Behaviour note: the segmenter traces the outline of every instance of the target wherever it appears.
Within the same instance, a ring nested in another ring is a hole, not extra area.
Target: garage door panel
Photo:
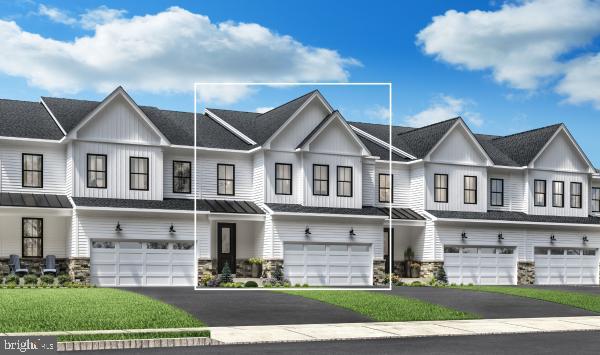
[[[444,259],[444,268],[450,283],[495,285],[500,284],[514,284],[516,281],[516,255],[513,248],[505,247],[501,248],[491,247],[462,247],[458,246],[445,248]]]
[[[117,266],[114,264],[94,264],[96,265],[92,265],[92,267],[94,274],[99,275],[115,275],[117,272]]]
[[[597,284],[598,262],[595,250],[588,249],[568,248],[536,248],[535,262],[536,274],[536,284],[548,284],[552,285],[569,284]]]

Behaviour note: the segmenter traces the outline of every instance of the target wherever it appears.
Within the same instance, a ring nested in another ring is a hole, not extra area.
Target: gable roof
[[[457,117],[429,125],[404,132],[392,137],[392,141],[393,145],[397,146],[401,149],[407,151],[413,155],[418,159],[423,159],[446,134],[460,118]]]
[[[492,144],[520,166],[526,166],[532,161],[560,127],[563,124],[556,124],[510,135],[493,139],[489,141]]]
[[[55,140],[59,140],[63,138],[63,134],[58,126],[46,109],[40,102],[34,102],[0,99],[0,136],[38,139]]]

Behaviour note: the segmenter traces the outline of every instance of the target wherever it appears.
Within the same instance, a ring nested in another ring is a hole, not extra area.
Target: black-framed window
[[[191,193],[191,184],[192,178],[191,165],[191,161],[181,161],[173,160],[173,193]]]
[[[352,167],[348,166],[337,166],[337,196],[344,197],[352,197],[353,195],[352,186],[353,188],[353,172]]]
[[[87,188],[107,188],[107,155],[99,154],[87,154]]]
[[[22,153],[22,187],[43,188],[43,154],[36,154]]]
[[[275,163],[275,194],[280,195],[292,195],[292,164],[279,163]]]
[[[592,189],[592,212],[600,212],[600,188],[594,187]]]
[[[313,195],[322,196],[329,196],[329,165],[313,164]]]
[[[22,257],[43,257],[43,218],[37,218],[24,217],[22,220]]]
[[[564,207],[564,182],[562,181],[553,181],[552,184],[552,206],[555,207]]]
[[[448,174],[434,174],[434,202],[438,202],[447,203],[448,201]]]
[[[149,191],[149,158],[143,157],[130,157],[130,190],[136,190]]]
[[[576,182],[571,182],[570,185],[570,204],[571,208],[582,208],[582,183]]]
[[[464,176],[464,204],[477,204],[477,177],[475,176]]]
[[[538,179],[534,180],[534,206],[545,207],[546,205],[546,180],[536,180]]]
[[[494,178],[490,178],[490,206],[504,206],[504,179]]]
[[[379,202],[393,202],[393,175],[388,174],[384,173],[380,173],[378,176]]]
[[[217,195],[235,195],[235,165],[231,164],[217,164]]]

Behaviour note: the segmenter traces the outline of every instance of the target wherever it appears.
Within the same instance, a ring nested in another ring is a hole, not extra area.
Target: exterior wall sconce
[[[305,237],[308,238],[310,237],[311,233],[309,226],[307,225],[305,229]]]
[[[552,243],[556,241],[556,237],[553,235],[551,235],[550,238],[550,242]]]
[[[583,242],[586,243],[589,241],[587,236],[585,234],[582,239]]]
[[[499,233],[498,236],[498,241],[504,240],[503,234],[501,233]]]
[[[169,229],[169,233],[176,233],[176,231],[173,224],[171,224]]]
[[[349,232],[349,236],[350,238],[354,238],[356,236],[356,232],[355,234],[354,230],[352,226]]]
[[[468,238],[466,234],[466,232],[462,232],[461,235],[462,240],[466,240]]]
[[[115,229],[116,232],[121,232],[122,230],[121,226],[119,221],[118,221],[116,226]]]

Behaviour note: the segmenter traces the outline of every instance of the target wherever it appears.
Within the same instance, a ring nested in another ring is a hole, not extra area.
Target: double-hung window
[[[346,166],[337,166],[337,196],[344,197],[352,197],[353,193],[352,190],[353,178],[353,174],[352,167]]]
[[[438,202],[447,203],[448,201],[448,174],[434,174],[434,202]]]
[[[553,181],[552,184],[552,206],[555,207],[564,207],[564,182],[562,181]]]
[[[313,195],[324,196],[329,196],[329,166],[325,165],[313,164]]]
[[[477,204],[477,177],[475,176],[464,176],[464,203],[467,204]]]
[[[504,206],[504,180],[497,178],[490,178],[490,206]]]
[[[87,188],[107,188],[107,156],[100,154],[87,154]]]
[[[600,212],[600,188],[594,187],[592,189],[592,212]]]
[[[145,157],[130,157],[130,190],[136,190],[149,191],[149,159]]]
[[[536,180],[538,179],[534,180],[534,206],[543,207],[547,206],[546,205],[546,180]]]
[[[235,166],[231,164],[217,164],[217,195],[235,195]]]
[[[275,166],[275,194],[280,195],[292,195],[292,164],[276,163]]]
[[[191,181],[192,180],[191,173],[191,161],[173,161],[173,193],[191,193]]]
[[[576,182],[571,182],[570,187],[570,196],[571,208],[582,208],[582,183]]]
[[[43,257],[43,218],[22,218],[22,257]]]
[[[22,187],[43,188],[43,155],[39,154],[31,154],[24,153],[22,156]]]
[[[379,176],[379,202],[393,202],[393,176],[389,174],[380,173]]]

